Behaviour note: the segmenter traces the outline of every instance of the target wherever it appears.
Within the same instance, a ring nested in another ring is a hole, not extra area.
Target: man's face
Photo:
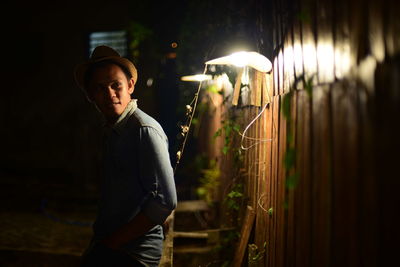
[[[88,90],[89,96],[96,104],[105,117],[108,123],[113,124],[123,112],[131,99],[130,95],[133,93],[134,87],[134,83],[133,79],[128,80],[124,72],[118,65],[113,64],[109,64],[95,70],[90,81]]]

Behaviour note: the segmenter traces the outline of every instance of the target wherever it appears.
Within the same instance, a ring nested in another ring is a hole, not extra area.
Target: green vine
[[[238,133],[240,129],[239,125],[233,120],[229,119],[222,121],[222,127],[216,131],[214,135],[214,139],[222,135],[223,131],[224,133],[224,145],[222,149],[223,154],[226,155],[229,151],[231,148],[232,143],[235,131],[237,133]]]
[[[197,193],[200,198],[204,200],[210,205],[213,203],[213,195],[214,191],[218,188],[220,181],[219,182],[220,176],[220,170],[215,160],[210,160],[208,168],[204,169],[201,170],[202,176],[199,180],[200,184],[200,185],[197,189]]]
[[[251,263],[256,263],[260,261],[260,260],[264,258],[264,253],[265,255],[267,243],[265,242],[264,242],[262,250],[261,248],[260,250],[256,244],[249,244],[248,246],[250,251],[252,251],[252,253],[249,253],[248,258],[248,262]]]
[[[226,203],[228,208],[235,211],[239,211],[239,210],[241,207],[241,203],[244,196],[243,191],[243,185],[242,183],[238,183],[236,184],[235,184],[230,192],[226,195],[225,199],[225,203]]]
[[[294,130],[292,116],[292,100],[300,82],[302,82],[304,89],[309,97],[312,98],[313,86],[314,88],[313,81],[315,75],[311,75],[311,76],[307,78],[303,75],[296,79],[291,87],[289,92],[283,97],[281,108],[283,114],[286,119],[287,126],[286,145],[287,143],[286,151],[284,155],[284,168],[286,169],[287,173],[286,183],[285,184],[287,189],[291,190],[295,189],[298,184],[299,179],[300,175],[296,168],[296,163],[297,153],[295,145]],[[285,202],[285,208],[289,207],[287,199]]]

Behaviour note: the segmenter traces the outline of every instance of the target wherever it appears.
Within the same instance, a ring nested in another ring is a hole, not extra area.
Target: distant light
[[[177,48],[178,44],[176,42],[172,42],[171,45],[172,48]]]
[[[173,52],[170,52],[166,54],[166,58],[171,59],[175,59],[177,55],[177,54]]]
[[[148,78],[150,79],[147,79],[146,85],[149,87],[151,87],[153,84],[153,80],[154,82],[153,78]]]
[[[207,80],[211,80],[212,79],[212,75],[198,74],[195,75],[183,76],[181,78],[182,81],[195,81],[199,82]]]
[[[272,70],[272,63],[264,56],[256,52],[252,52],[240,51],[227,56],[222,57],[208,61],[204,64],[213,65],[220,65],[218,64],[227,65],[234,65],[240,67],[246,66],[250,66],[261,72],[268,72]]]

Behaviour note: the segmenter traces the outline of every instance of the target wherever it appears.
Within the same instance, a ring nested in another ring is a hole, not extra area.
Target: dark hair
[[[93,75],[96,70],[112,64],[116,65],[120,67],[124,73],[128,81],[129,80],[133,77],[132,76],[128,69],[124,66],[123,65],[112,60],[104,60],[90,65],[85,74],[84,79],[84,85],[85,89],[88,89],[88,87]]]

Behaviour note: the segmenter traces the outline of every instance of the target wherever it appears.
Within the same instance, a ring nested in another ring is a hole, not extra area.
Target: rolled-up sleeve
[[[146,200],[142,208],[143,212],[155,223],[162,224],[175,208],[177,203],[177,198],[174,179],[174,175],[169,156],[168,147],[168,141],[165,135],[158,130],[152,127],[142,127],[140,131],[140,179],[143,187],[146,192]]]

